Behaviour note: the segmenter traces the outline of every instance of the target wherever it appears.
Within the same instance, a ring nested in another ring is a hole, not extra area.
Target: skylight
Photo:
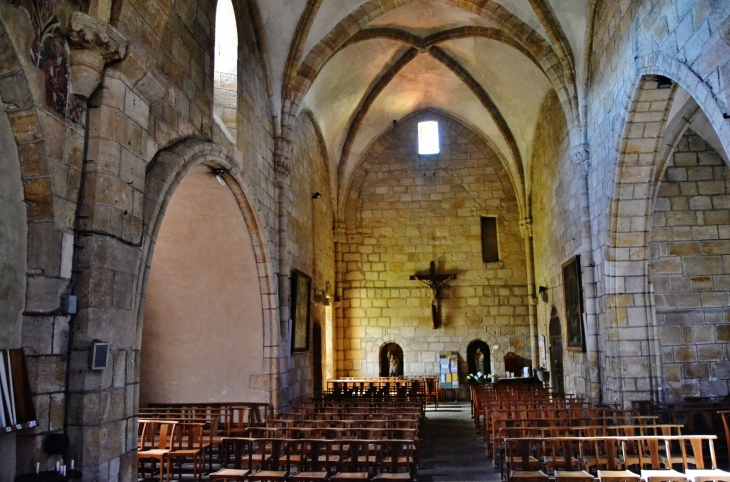
[[[438,122],[434,121],[418,122],[418,133],[419,155],[429,155],[438,154],[440,150],[438,128]]]

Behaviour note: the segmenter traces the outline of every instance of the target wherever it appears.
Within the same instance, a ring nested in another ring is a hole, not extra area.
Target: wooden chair
[[[209,482],[222,481],[245,481],[250,472],[249,466],[251,462],[249,456],[252,452],[253,439],[249,438],[223,438],[222,442],[228,446],[232,447],[234,460],[232,468],[225,467],[215,472],[210,474]]]
[[[506,470],[507,476],[507,482],[548,482],[548,476],[541,470],[539,470],[539,460],[533,453],[533,446],[539,445],[540,439],[517,438],[519,439],[505,439]]]
[[[660,443],[662,439],[658,437],[637,437],[628,439],[624,442],[624,446],[639,446],[635,450],[639,458],[639,464],[641,478],[646,482],[687,482],[687,476],[669,467],[665,468],[661,460],[660,451]],[[665,441],[664,444],[665,447],[670,446]],[[647,452],[645,453],[641,446],[646,448]],[[646,465],[650,468],[645,469]]]
[[[333,457],[332,448],[332,444],[330,441],[318,439],[299,439],[297,440],[290,440],[292,457],[297,455],[299,460],[298,471],[290,475],[288,480],[292,482],[318,482],[327,481],[334,471],[336,467],[337,460]]]
[[[249,453],[249,473],[248,480],[252,482],[261,481],[286,481],[289,477],[291,461],[290,457],[292,445],[287,443],[287,439],[254,439],[254,442]],[[257,471],[254,466],[257,463],[260,464]]]
[[[167,479],[171,480],[171,470],[175,460],[184,459],[192,459],[193,465],[193,480],[199,480],[201,475],[200,473],[204,463],[203,438],[203,432],[204,424],[200,423],[178,423],[174,434],[173,449],[164,456],[167,461]],[[179,466],[179,478],[182,478],[181,473],[181,463]]]
[[[552,468],[556,482],[560,481],[585,482],[593,482],[594,478],[590,473],[580,469],[580,462],[577,456],[577,446],[573,445],[576,439],[568,437],[561,437],[557,438],[549,438],[543,440],[543,459],[546,473],[549,475]]]
[[[153,477],[156,469],[156,461],[160,462],[159,478],[162,482],[164,475],[164,465],[167,454],[173,449],[173,439],[177,421],[151,420],[138,420],[141,427],[141,434],[139,444],[138,457],[138,473],[144,476],[145,470],[145,460],[150,459],[150,477]]]
[[[381,442],[378,457],[376,464],[380,472],[372,478],[375,481],[405,481],[412,482],[416,480],[416,465],[413,450],[413,443],[409,440],[399,440],[390,439]]]
[[[366,440],[347,440],[346,443],[343,442],[338,444],[338,470],[331,478],[331,480],[369,480],[371,472],[374,466],[374,461],[370,455],[370,441]]]
[[[423,377],[424,391],[424,395],[426,406],[429,402],[433,403],[435,408],[437,409],[439,404],[440,392],[439,385],[439,381],[438,377]]]
[[[684,472],[689,482],[702,482],[715,481],[730,482],[730,472],[724,471],[717,468],[714,447],[714,436],[689,436],[683,440],[679,444],[681,450]],[[703,449],[706,441],[707,444],[710,463],[710,468],[705,468],[705,459]],[[690,445],[692,452],[689,456],[686,450],[688,444]],[[694,465],[693,469],[688,468],[690,465]]]

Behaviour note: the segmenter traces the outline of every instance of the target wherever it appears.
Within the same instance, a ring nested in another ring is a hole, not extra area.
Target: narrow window
[[[237,70],[238,66],[238,39],[235,15],[231,0],[219,0],[216,9],[215,52],[214,63],[214,115],[218,117],[218,121],[227,127],[233,139],[237,139],[237,126],[238,98],[237,94],[238,84]]]
[[[499,261],[499,255],[497,235],[497,219],[494,217],[481,217],[482,250],[483,256],[483,262],[487,263]]]
[[[418,135],[419,155],[429,155],[438,154],[440,150],[438,128],[438,122],[434,121],[418,122]]]

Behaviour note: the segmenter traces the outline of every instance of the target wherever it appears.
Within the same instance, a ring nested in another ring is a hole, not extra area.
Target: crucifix
[[[434,329],[438,328],[440,324],[440,302],[440,289],[446,281],[457,278],[455,274],[448,275],[442,274],[436,274],[435,262],[431,260],[429,275],[421,275],[417,274],[410,276],[410,279],[419,281],[430,289],[432,318],[433,326]]]

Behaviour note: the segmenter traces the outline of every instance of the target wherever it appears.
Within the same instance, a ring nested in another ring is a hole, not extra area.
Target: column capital
[[[70,74],[69,79],[69,89],[75,95],[83,99],[88,99],[100,83],[106,63],[122,59],[126,56],[128,43],[127,39],[118,31],[110,25],[80,12],[74,12],[71,17],[69,25],[69,44],[71,48],[69,59]]]
[[[337,221],[334,225],[333,230],[334,238],[335,242],[340,243],[346,243],[346,223],[342,221]]]
[[[570,157],[574,164],[579,167],[584,174],[587,174],[590,162],[590,157],[589,148],[588,144],[581,144],[572,147]]]
[[[519,225],[520,231],[523,238],[529,238],[533,237],[533,228],[532,219],[528,217],[529,218],[524,218],[520,220]]]

